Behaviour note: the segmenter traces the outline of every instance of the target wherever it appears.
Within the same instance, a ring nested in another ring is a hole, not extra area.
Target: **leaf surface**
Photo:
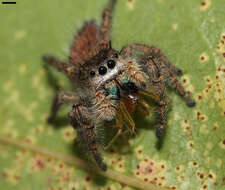
[[[183,70],[184,74],[180,79],[185,88],[192,93],[197,103],[194,108],[188,108],[178,95],[173,91],[168,89],[168,94],[171,105],[168,120],[168,129],[161,145],[155,136],[154,126],[156,122],[152,114],[146,118],[140,115],[135,115],[137,134],[133,137],[125,138],[116,142],[110,151],[104,151],[104,158],[110,169],[124,175],[139,179],[147,184],[153,182],[159,187],[167,187],[184,190],[194,189],[209,190],[225,190],[225,27],[224,0],[211,1],[189,0],[188,1],[174,0],[167,1],[163,0],[147,1],[130,0],[128,1],[118,1],[113,19],[112,30],[112,46],[118,50],[128,43],[136,42],[154,45],[161,49],[172,63]],[[85,160],[86,154],[78,142],[74,142],[74,138],[77,139],[76,134],[66,119],[66,113],[70,110],[70,106],[65,106],[59,115],[57,127],[47,124],[46,119],[49,113],[51,102],[55,92],[52,84],[49,83],[49,76],[44,69],[41,57],[46,53],[55,55],[62,59],[66,60],[69,53],[69,49],[72,44],[74,35],[86,20],[96,19],[99,24],[101,12],[107,2],[102,0],[94,1],[68,0],[64,2],[57,0],[40,1],[18,0],[16,5],[0,5],[1,28],[0,33],[0,55],[1,59],[0,68],[0,96],[1,102],[0,113],[0,141],[5,137],[37,147],[58,152],[67,156],[75,156]],[[0,186],[6,189],[54,189],[134,189],[128,185],[125,185],[106,176],[96,175],[69,164],[65,160],[52,157],[24,148],[14,147],[0,142]],[[69,82],[64,75],[52,70],[53,84],[58,84],[64,89],[71,89]],[[91,165],[91,160],[86,162]]]

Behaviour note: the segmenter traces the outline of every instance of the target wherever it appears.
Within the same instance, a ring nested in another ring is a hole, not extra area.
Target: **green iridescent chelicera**
[[[129,78],[128,77],[124,77],[122,80],[122,84],[124,84],[130,82]]]
[[[113,85],[109,87],[108,90],[109,94],[113,95],[117,95],[118,90],[117,89],[116,85]]]

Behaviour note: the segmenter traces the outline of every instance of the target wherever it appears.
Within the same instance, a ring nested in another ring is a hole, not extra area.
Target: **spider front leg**
[[[106,42],[107,43],[110,39],[111,26],[112,14],[113,10],[115,6],[116,0],[110,0],[109,4],[107,6],[103,11],[102,16],[101,30],[102,38],[103,42]]]
[[[177,79],[176,75],[179,75],[178,76],[182,74],[182,71],[178,68],[170,64],[166,57],[163,54],[161,50],[155,47],[141,44],[131,44],[129,45],[124,47],[121,52],[122,54],[131,56],[132,54],[132,50],[142,52],[146,55],[145,56],[143,60],[143,64],[144,64],[148,71],[149,75],[156,74],[158,73],[162,78],[164,82],[165,82],[170,86],[176,89],[179,94],[184,100],[189,107],[193,107],[195,105],[195,101],[191,98],[187,91],[186,92],[184,88],[182,85]],[[154,63],[149,65],[149,61]],[[156,65],[153,68],[152,65]],[[151,70],[154,69],[155,71]]]
[[[51,109],[51,113],[47,120],[50,123],[54,121],[57,113],[60,108],[62,105],[67,103],[78,104],[80,100],[78,96],[75,93],[71,92],[58,92],[60,93],[56,94],[55,99],[54,97]]]
[[[156,56],[158,59],[159,57],[161,61],[164,66],[173,73],[178,76],[182,75],[182,70],[178,68],[171,64],[162,52],[161,50],[153,46],[144,45],[144,44],[133,43],[133,44],[128,45],[122,48],[121,53],[127,56],[132,56],[132,50],[142,52],[147,56],[151,56],[149,55]]]
[[[95,127],[93,122],[89,115],[88,108],[82,105],[74,105],[72,110],[68,115],[71,125],[75,128],[78,134],[83,140],[84,142],[87,146],[88,151],[89,151],[96,162],[98,166],[102,171],[106,171],[107,170],[107,166],[106,165],[103,161],[101,154],[99,152],[96,138]]]

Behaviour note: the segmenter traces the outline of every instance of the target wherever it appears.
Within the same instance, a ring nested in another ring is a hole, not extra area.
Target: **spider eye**
[[[107,72],[107,68],[104,66],[100,66],[98,70],[99,74],[101,75],[105,75]]]
[[[94,71],[90,71],[90,74],[93,78],[95,76],[95,72]]]
[[[115,61],[113,60],[108,60],[107,63],[108,68],[113,69],[115,66]]]
[[[118,58],[119,57],[117,53],[115,53],[114,56],[114,58]]]

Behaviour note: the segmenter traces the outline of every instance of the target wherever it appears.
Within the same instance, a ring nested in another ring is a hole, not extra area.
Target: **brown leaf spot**
[[[195,145],[191,142],[189,142],[190,149],[191,148],[195,147],[193,146]]]
[[[202,96],[199,95],[198,98],[198,100],[202,100]]]
[[[209,174],[208,177],[212,179],[213,179],[213,175],[211,174]]]
[[[184,179],[184,175],[181,175],[180,178],[183,182]]]
[[[211,3],[211,0],[205,0],[201,2],[200,11],[202,12],[208,9]]]
[[[8,177],[8,173],[4,171],[2,174],[2,175],[6,180]]]
[[[217,130],[217,126],[214,126],[213,129],[215,132]]]
[[[212,87],[212,85],[208,85],[208,89],[211,89]]]
[[[193,162],[193,166],[197,166],[197,162]]]
[[[18,181],[20,178],[20,176],[16,175],[13,176],[14,180]]]
[[[43,170],[45,168],[46,164],[46,160],[42,157],[38,155],[36,155],[32,160],[31,166],[31,170]]]
[[[64,167],[62,163],[60,163],[59,166],[60,170],[61,169]]]
[[[90,176],[86,176],[85,181],[90,182],[91,180]]]
[[[205,117],[203,116],[199,119],[203,121],[205,120]]]
[[[200,174],[199,176],[201,180],[202,179],[204,178],[204,174]]]

